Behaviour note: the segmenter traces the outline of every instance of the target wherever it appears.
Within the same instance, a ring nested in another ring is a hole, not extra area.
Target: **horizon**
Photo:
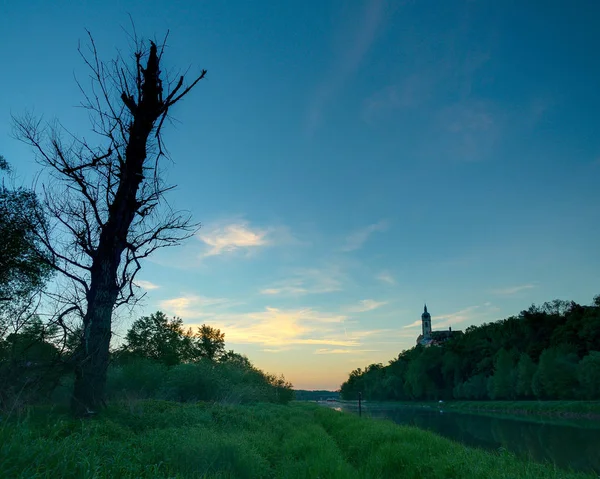
[[[600,5],[590,1],[571,4],[515,5],[453,1],[430,10],[413,2],[304,2],[293,9],[274,2],[213,4],[133,1],[81,6],[61,1],[6,4],[0,23],[0,53],[10,67],[0,79],[0,152],[13,166],[19,183],[33,185],[39,170],[30,149],[11,137],[11,116],[33,111],[47,119],[58,118],[72,132],[92,138],[86,113],[74,107],[83,99],[73,76],[85,80],[86,69],[77,52],[78,40],[86,46],[86,27],[94,35],[101,59],[110,60],[119,50],[129,56],[129,12],[140,37],[161,39],[171,30],[163,61],[169,74],[190,67],[189,76],[206,67],[208,75],[172,113],[174,121],[164,126],[164,137],[173,162],[162,163],[169,182],[179,185],[167,198],[175,208],[189,210],[203,227],[182,246],[158,252],[144,263],[137,283],[148,295],[132,316],[121,312],[115,326],[121,335],[135,318],[160,310],[193,326],[205,323],[224,331],[227,348],[246,355],[258,368],[285,376],[299,390],[336,390],[354,368],[387,362],[416,344],[425,300],[435,329],[459,330],[512,316],[531,306],[558,298],[588,305],[600,290],[600,190],[597,186],[600,175],[600,65],[592,59],[600,34],[595,25]]]

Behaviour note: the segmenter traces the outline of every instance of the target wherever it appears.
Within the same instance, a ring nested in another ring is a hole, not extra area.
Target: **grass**
[[[398,426],[386,421],[373,421],[312,404],[233,406],[206,403],[182,404],[163,401],[143,401],[135,404],[113,404],[98,419],[82,421],[48,409],[34,409],[23,419],[0,422],[0,477],[23,478],[293,478],[462,478],[501,479],[527,478],[583,479],[597,476],[563,471],[550,466],[523,461],[505,452],[492,453],[470,448],[415,428]]]

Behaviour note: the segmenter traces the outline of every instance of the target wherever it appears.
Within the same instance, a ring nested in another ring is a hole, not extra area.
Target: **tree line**
[[[499,321],[468,327],[463,334],[456,335],[439,346],[424,347],[420,345],[402,352],[387,364],[372,364],[363,369],[355,369],[341,386],[340,392],[343,399],[356,399],[360,391],[367,400],[418,400],[461,399],[478,400],[493,399],[502,400],[525,399],[600,399],[600,294],[591,305],[581,305],[571,301],[554,300],[539,306],[533,305],[519,314]]]
[[[268,374],[255,367],[247,357],[225,348],[225,335],[220,330],[204,324],[195,331],[185,327],[180,317],[169,318],[161,311],[136,319],[127,332],[121,345],[111,350],[107,378],[107,399],[111,400],[156,398],[186,402],[190,401],[265,402],[288,403],[293,397],[292,385],[282,376]],[[47,327],[38,317],[28,320],[18,333],[12,333],[0,338],[0,410],[11,410],[25,405],[46,402],[51,398],[57,403],[68,402],[73,383],[73,355],[80,341],[81,329],[68,339],[66,347],[62,344],[59,327]]]

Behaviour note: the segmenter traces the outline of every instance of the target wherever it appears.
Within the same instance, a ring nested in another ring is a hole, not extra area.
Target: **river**
[[[600,474],[600,421],[526,416],[487,415],[445,411],[434,407],[414,406],[389,406],[381,404],[372,405],[363,404],[363,416],[391,420],[396,423],[410,425],[429,430],[465,445],[492,450],[503,448],[525,458],[538,462],[550,462],[561,468]],[[357,414],[358,410],[354,404],[329,403],[329,407]]]

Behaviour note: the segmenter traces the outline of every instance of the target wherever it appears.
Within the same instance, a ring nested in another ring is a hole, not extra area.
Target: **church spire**
[[[426,303],[424,305],[424,311],[422,315],[421,314],[422,324],[422,334],[424,338],[429,338],[430,335],[432,330],[431,327],[431,315],[428,313]]]

